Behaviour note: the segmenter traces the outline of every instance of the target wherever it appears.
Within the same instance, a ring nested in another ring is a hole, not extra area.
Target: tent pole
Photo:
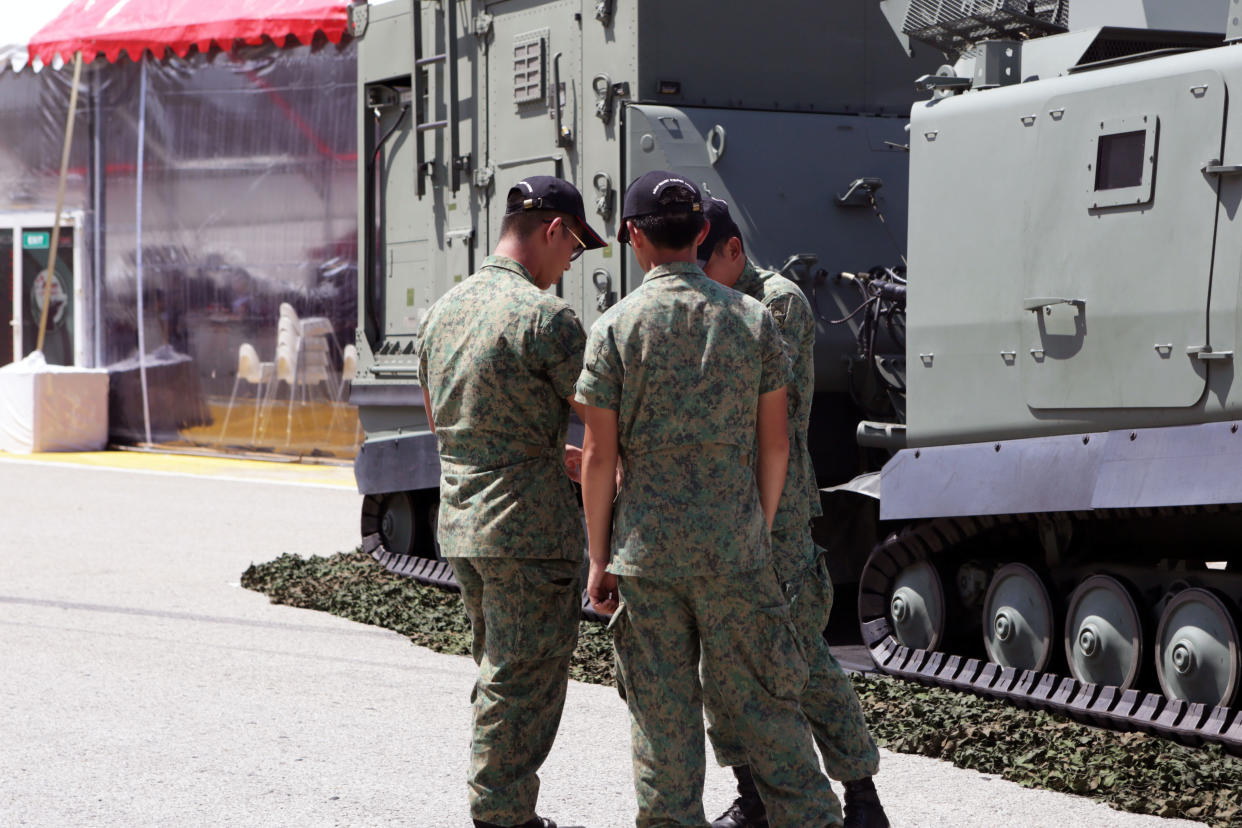
[[[91,367],[102,367],[104,363],[103,348],[102,309],[104,274],[103,268],[105,245],[103,236],[104,218],[104,178],[106,167],[103,153],[102,120],[102,66],[95,63],[91,72],[89,120],[91,135],[91,154],[90,177],[92,197],[92,230],[91,235],[92,275],[91,280],[93,361]]]
[[[46,273],[36,350],[43,352],[53,281],[55,277],[55,268],[58,250],[61,218],[64,203],[68,166],[73,135],[79,83],[81,74],[82,54],[79,50],[75,54],[74,71],[66,124],[60,171],[57,201],[51,237],[49,259]]]
[[[140,92],[137,152],[136,205],[136,251],[138,339],[139,365],[143,405],[145,435],[148,446],[152,443],[148,384],[146,367],[144,299],[143,242],[143,217],[144,161],[147,87],[147,61],[145,52],[141,55],[140,66]]]

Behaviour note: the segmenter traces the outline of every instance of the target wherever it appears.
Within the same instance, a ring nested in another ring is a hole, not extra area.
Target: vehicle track
[[[1033,520],[1034,515],[1000,515],[996,516],[939,518],[906,526],[888,536],[871,554],[861,575],[858,606],[861,634],[880,672],[924,684],[969,692],[1005,700],[1019,707],[1057,713],[1088,724],[1120,731],[1136,730],[1156,734],[1192,746],[1217,742],[1234,755],[1242,755],[1242,711],[1169,698],[1158,693],[1081,682],[1072,677],[1046,672],[1005,667],[976,658],[906,647],[897,640],[888,613],[888,597],[898,572],[921,560],[932,561],[932,556],[994,527]],[[1108,519],[1108,514],[1088,512],[1073,514],[1076,519]],[[1177,511],[1194,511],[1194,507],[1178,507]]]

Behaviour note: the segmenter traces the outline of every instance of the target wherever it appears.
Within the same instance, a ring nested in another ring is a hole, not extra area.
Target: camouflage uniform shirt
[[[792,281],[774,272],[758,270],[749,261],[733,288],[758,300],[770,311],[779,328],[786,354],[791,362],[793,378],[788,389],[787,403],[790,452],[787,476],[779,507],[773,526],[773,531],[806,527],[810,519],[822,514],[818,489],[807,442],[811,406],[815,383],[814,368],[815,319],[809,303],[800,288]]]
[[[717,575],[764,566],[770,559],[768,533],[751,464],[755,443],[758,396],[788,384],[789,370],[775,322],[758,302],[709,280],[693,263],[673,263],[650,270],[640,287],[602,316],[593,326],[577,388],[577,399],[589,405],[616,411],[624,480],[614,508],[610,572],[620,575],[664,578]]]
[[[568,426],[569,402],[581,366],[585,332],[566,302],[537,288],[525,267],[507,257],[489,256],[480,270],[436,301],[419,330],[419,381],[429,393],[440,453],[441,471],[438,537],[444,557],[512,557],[581,560],[585,538],[574,489],[564,470],[563,455]]]

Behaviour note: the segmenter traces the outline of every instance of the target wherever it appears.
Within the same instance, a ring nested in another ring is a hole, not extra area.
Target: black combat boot
[[[769,828],[765,807],[755,785],[749,766],[734,766],[732,770],[737,780],[738,796],[729,808],[711,824],[711,828]]]
[[[844,783],[845,792],[844,805],[844,828],[889,828],[890,824],[882,807],[871,777]]]
[[[536,816],[531,819],[512,828],[557,828],[556,823],[548,818]],[[510,828],[509,826],[504,826],[475,819],[473,821],[475,828]]]

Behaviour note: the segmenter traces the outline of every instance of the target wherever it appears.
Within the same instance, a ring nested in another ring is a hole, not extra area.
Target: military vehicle
[[[1227,118],[1229,84],[1242,89],[1240,0],[1075,0],[871,0],[831,4],[712,2],[513,0],[494,2],[396,1],[352,10],[359,47],[359,375],[351,392],[368,435],[356,462],[364,548],[395,571],[447,585],[452,573],[434,552],[438,461],[415,381],[415,334],[428,306],[494,246],[506,189],[526,174],[554,173],[577,183],[607,234],[614,235],[624,183],[653,168],[677,168],[733,204],[751,258],[798,281],[819,318],[811,443],[828,518],[816,526],[839,586],[857,581],[860,632],[883,672],[1050,709],[1113,728],[1138,728],[1242,751],[1242,716],[1232,709],[1242,677],[1238,629],[1242,582],[1232,545],[1242,525],[1242,402],[1231,386],[1239,307],[1242,234],[1229,232],[1242,202],[1242,128]],[[588,324],[641,279],[628,250],[616,246],[584,255],[557,288]]]
[[[899,2],[885,4],[900,34],[942,50],[951,61],[920,82],[932,94],[910,113],[906,441],[880,473],[880,517],[889,531],[863,568],[858,601],[862,633],[878,665],[889,674],[980,692],[1118,727],[1152,730],[1190,742],[1215,741],[1242,752],[1242,715],[1232,709],[1242,677],[1242,644],[1238,633],[1242,556],[1242,388],[1234,388],[1242,280],[1242,119],[1230,116],[1230,93],[1242,88],[1242,6],[1235,0],[1186,3]],[[1003,7],[1041,18],[1021,26]]]
[[[750,255],[763,266],[785,269],[802,283],[819,316],[814,450],[822,483],[842,483],[860,471],[853,430],[863,413],[856,403],[853,321],[829,325],[858,307],[857,286],[827,277],[828,271],[860,271],[900,260],[905,234],[907,117],[918,94],[910,79],[934,71],[944,58],[930,48],[911,58],[896,40],[875,0],[823,3],[775,0],[760,7],[743,0],[506,0],[499,2],[396,0],[350,10],[358,45],[359,269],[358,373],[350,394],[367,435],[354,465],[361,494],[363,547],[397,571],[436,583],[449,583],[452,571],[436,555],[435,534],[439,464],[416,382],[415,334],[430,305],[452,285],[471,274],[496,242],[507,190],[522,177],[552,173],[574,182],[583,193],[592,225],[614,237],[625,184],[647,171],[669,167],[692,176],[705,190],[732,203]],[[587,325],[642,280],[629,248],[615,244],[583,255],[555,288]],[[855,581],[870,545],[860,547],[839,577]],[[900,363],[901,349],[884,331],[876,348]]]

